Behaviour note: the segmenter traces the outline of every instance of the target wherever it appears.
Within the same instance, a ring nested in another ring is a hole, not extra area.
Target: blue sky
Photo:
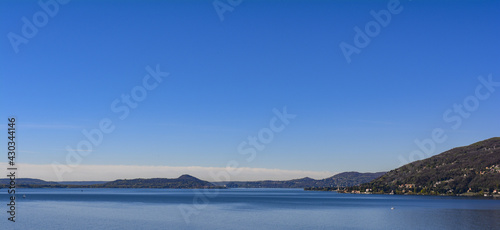
[[[482,84],[478,77],[500,82],[500,44],[497,37],[500,20],[500,1],[400,1],[399,12],[370,39],[370,43],[347,61],[339,46],[343,42],[354,45],[355,27],[362,28],[375,20],[370,11],[388,10],[388,1],[244,1],[233,7],[232,11],[225,12],[222,22],[211,1],[84,1],[75,0],[63,5],[58,4],[58,11],[25,43],[17,45],[17,54],[9,38],[9,32],[23,37],[23,16],[30,21],[44,9],[35,1],[2,1],[0,9],[1,57],[1,117],[16,116],[18,120],[18,163],[37,165],[65,164],[68,153],[66,145],[78,151],[76,144],[85,139],[82,130],[97,129],[102,118],[109,118],[116,129],[104,135],[102,142],[82,158],[80,165],[109,165],[188,167],[225,167],[228,161],[237,161],[240,167],[300,172],[289,176],[315,176],[344,171],[372,172],[390,170],[399,166],[402,158],[409,159],[412,151],[419,149],[414,141],[431,138],[433,129],[442,128],[447,137],[430,155],[499,135],[500,125],[500,86],[493,92],[484,87],[480,91],[489,97],[480,101],[456,130],[451,127],[456,123],[443,120],[443,114],[455,104],[463,104],[466,98],[474,97],[476,88]],[[148,65],[170,74],[154,90],[148,91],[145,99],[123,120],[111,108],[112,102],[142,83]],[[267,127],[274,116],[273,109],[283,110],[298,115],[261,150],[250,163],[238,151],[238,145]],[[262,173],[262,179],[274,179],[279,177]],[[54,178],[49,171],[44,178]],[[249,179],[243,175],[234,179]],[[90,179],[83,176],[70,179]],[[6,163],[6,154],[0,161]]]

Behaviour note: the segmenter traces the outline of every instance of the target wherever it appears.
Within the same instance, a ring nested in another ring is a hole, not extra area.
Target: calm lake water
[[[9,199],[4,188],[0,191],[1,213],[1,229],[182,229],[372,229],[500,229],[500,200],[478,199],[451,197],[371,195],[339,194],[332,192],[305,191],[298,189],[238,189],[204,190],[150,189],[18,189],[16,223],[8,221],[7,204]],[[22,198],[22,194],[26,194],[26,198]]]

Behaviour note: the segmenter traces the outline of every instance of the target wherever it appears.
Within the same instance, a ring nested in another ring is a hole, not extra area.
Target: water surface
[[[9,223],[7,210],[8,196],[5,190],[1,191],[0,202],[4,203],[0,223],[3,229],[271,229],[275,230],[286,229],[399,229],[403,228],[420,229],[500,229],[500,200],[465,198],[457,197],[373,195],[339,194],[332,192],[304,191],[300,189],[233,189],[211,190],[187,189],[18,189],[16,223]],[[26,198],[22,198],[22,194],[26,194]]]

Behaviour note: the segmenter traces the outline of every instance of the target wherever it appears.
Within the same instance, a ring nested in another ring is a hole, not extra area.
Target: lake
[[[9,198],[5,189],[0,189],[1,215],[1,229],[172,229],[359,229],[500,229],[500,200],[454,197],[380,195],[338,194],[334,192],[304,191],[300,189],[221,189],[214,190],[188,189],[56,189],[17,189],[16,223],[8,221],[7,205]],[[27,198],[21,198],[24,193]]]

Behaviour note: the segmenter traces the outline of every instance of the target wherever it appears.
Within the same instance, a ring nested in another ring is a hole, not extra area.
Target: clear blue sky
[[[457,130],[450,127],[455,123],[443,121],[443,113],[469,96],[474,96],[480,74],[500,83],[498,29],[500,25],[500,1],[400,1],[402,12],[391,15],[391,21],[348,63],[339,46],[342,41],[352,45],[356,27],[363,28],[374,19],[369,11],[386,10],[388,1],[244,1],[231,12],[225,12],[221,22],[211,1],[72,1],[59,7],[58,12],[25,44],[20,44],[16,54],[8,38],[10,32],[22,36],[23,17],[33,21],[33,15],[42,10],[36,1],[9,1],[0,2],[1,63],[0,76],[1,117],[6,124],[8,116],[15,115],[18,119],[19,162],[30,164],[48,164],[65,161],[67,145],[73,147],[84,137],[81,131],[97,128],[101,118],[110,118],[116,127],[93,152],[83,159],[82,165],[135,165],[225,167],[228,160],[235,160],[245,167],[274,169],[336,172],[347,171],[387,171],[400,165],[399,156],[407,158],[417,147],[413,140],[430,138],[433,129],[442,127],[448,137],[445,142],[437,145],[437,152],[500,135],[500,86],[495,92],[481,91],[490,94],[486,100],[479,100],[479,105]],[[275,107],[280,110],[284,107],[297,117],[248,163],[237,149],[239,144],[268,126]],[[110,108],[111,103],[142,83],[146,66],[156,67],[171,74],[122,120]],[[2,154],[0,162],[6,162],[6,154]]]

